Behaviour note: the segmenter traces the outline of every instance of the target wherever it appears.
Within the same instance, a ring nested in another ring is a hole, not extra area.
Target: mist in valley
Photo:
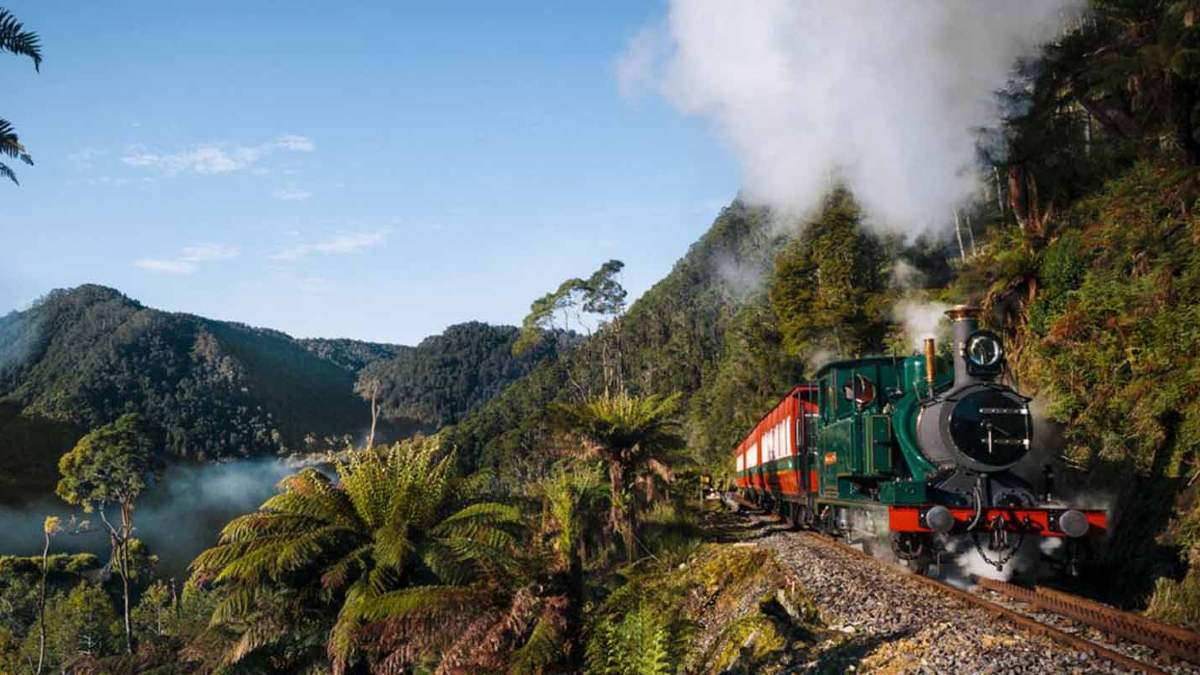
[[[179,464],[170,466],[137,502],[134,518],[136,527],[135,536],[147,544],[151,553],[159,557],[158,574],[180,579],[186,576],[188,565],[198,552],[216,543],[220,529],[233,517],[253,510],[275,492],[275,486],[282,478],[298,470],[296,466],[280,458],[267,457],[201,465]],[[98,516],[73,509],[56,498],[47,497],[20,509],[0,508],[0,554],[23,555],[41,555],[42,521],[48,515],[62,516],[69,530],[53,538],[51,553],[92,552],[107,560],[109,545],[107,533]],[[73,516],[76,531],[81,521],[88,521],[88,527],[76,533],[69,532]],[[109,514],[110,521],[120,516],[113,510]]]

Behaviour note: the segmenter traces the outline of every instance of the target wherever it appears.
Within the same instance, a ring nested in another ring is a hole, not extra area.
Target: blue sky
[[[277,328],[299,336],[341,336],[410,344],[461,320],[518,323],[532,300],[568,277],[586,275],[609,257],[626,261],[625,286],[636,295],[663,276],[738,190],[735,162],[702,121],[681,116],[657,97],[628,102],[618,91],[613,68],[631,38],[667,11],[659,2],[210,2],[133,1],[94,3],[60,0],[2,2],[43,39],[45,60],[40,74],[23,58],[0,56],[0,116],[13,122],[38,164],[18,167],[21,186],[0,185],[0,313],[25,306],[50,289],[92,282],[113,286],[151,306]]]

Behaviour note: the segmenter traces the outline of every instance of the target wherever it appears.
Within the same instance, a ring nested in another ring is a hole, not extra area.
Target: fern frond
[[[519,524],[521,520],[521,513],[519,509],[513,506],[492,502],[481,502],[466,507],[440,521],[434,533],[445,532],[461,524],[480,525]]]
[[[248,625],[237,641],[227,652],[224,659],[225,665],[232,665],[241,661],[256,650],[276,642],[288,634],[288,627],[273,621],[258,620]]]
[[[329,521],[308,516],[289,513],[259,511],[234,518],[221,531],[221,541],[228,543],[238,543],[265,537],[298,535],[317,527],[325,526]],[[353,531],[346,527],[348,532]]]
[[[210,626],[216,626],[233,621],[246,618],[257,602],[260,594],[260,588],[255,586],[241,585],[234,585],[227,588],[223,597],[214,608],[210,618]]]
[[[547,668],[566,656],[566,642],[563,632],[566,622],[559,608],[552,606],[544,610],[524,644],[513,653],[510,672],[516,675],[534,675],[544,672]]]
[[[467,587],[445,586],[418,586],[394,591],[376,596],[364,597],[352,606],[348,606],[349,616],[361,621],[380,621],[390,619],[409,618],[417,616],[432,616],[465,610],[480,597],[479,590]]]
[[[449,584],[460,584],[468,580],[473,575],[473,567],[460,558],[458,554],[443,543],[435,541],[426,546],[421,555],[422,562],[441,582]]]
[[[6,52],[31,58],[35,66],[35,70],[40,70],[40,64],[42,60],[40,38],[36,33],[26,30],[9,10],[0,8],[0,52]]]
[[[346,555],[325,570],[321,577],[322,589],[327,592],[337,591],[343,588],[360,573],[370,565],[368,558],[371,549],[371,545],[365,544]]]

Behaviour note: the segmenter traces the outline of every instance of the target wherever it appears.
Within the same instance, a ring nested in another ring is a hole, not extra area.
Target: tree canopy
[[[145,418],[135,413],[120,416],[114,423],[102,426],[85,435],[59,462],[62,478],[58,484],[57,493],[67,503],[80,506],[89,512],[108,506],[133,503],[162,463],[154,433]]]
[[[847,357],[880,352],[888,330],[888,315],[893,298],[888,294],[887,273],[890,262],[878,240],[864,229],[862,212],[848,191],[838,188],[827,198],[819,216],[805,226],[804,232],[779,255],[769,291],[772,308],[778,317],[784,346],[795,355],[808,356],[820,350],[832,351],[836,356]]]

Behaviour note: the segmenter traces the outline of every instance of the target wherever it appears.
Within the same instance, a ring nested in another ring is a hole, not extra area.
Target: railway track
[[[974,592],[961,589],[935,578],[914,574],[899,565],[876,558],[849,544],[816,532],[801,531],[794,534],[817,545],[832,547],[866,562],[902,573],[905,577],[1010,623],[1025,631],[1043,636],[1055,642],[1109,661],[1134,672],[1163,673],[1175,671],[1197,672],[1193,667],[1200,664],[1200,634],[1158,622],[1060,591],[1040,587],[1032,589],[989,579],[977,579]],[[1130,655],[1129,642],[1157,652],[1158,658],[1151,660]],[[1107,637],[1107,644],[1082,635],[1084,627],[1095,629]],[[1171,663],[1158,663],[1165,654],[1169,659],[1181,659],[1193,665],[1180,668]],[[752,504],[739,500],[742,506],[754,511],[762,511]],[[993,600],[986,595],[992,594],[1007,602]],[[1064,621],[1074,625],[1068,627],[1061,625]]]
[[[1157,652],[1181,659],[1195,665],[1200,665],[1200,634],[1174,626],[1155,621],[1071,594],[1043,587],[1028,588],[1005,582],[979,577],[976,582],[979,591],[993,593],[1023,604],[1035,610],[1059,616],[1074,623],[1094,628],[1113,638],[1145,646]]]

